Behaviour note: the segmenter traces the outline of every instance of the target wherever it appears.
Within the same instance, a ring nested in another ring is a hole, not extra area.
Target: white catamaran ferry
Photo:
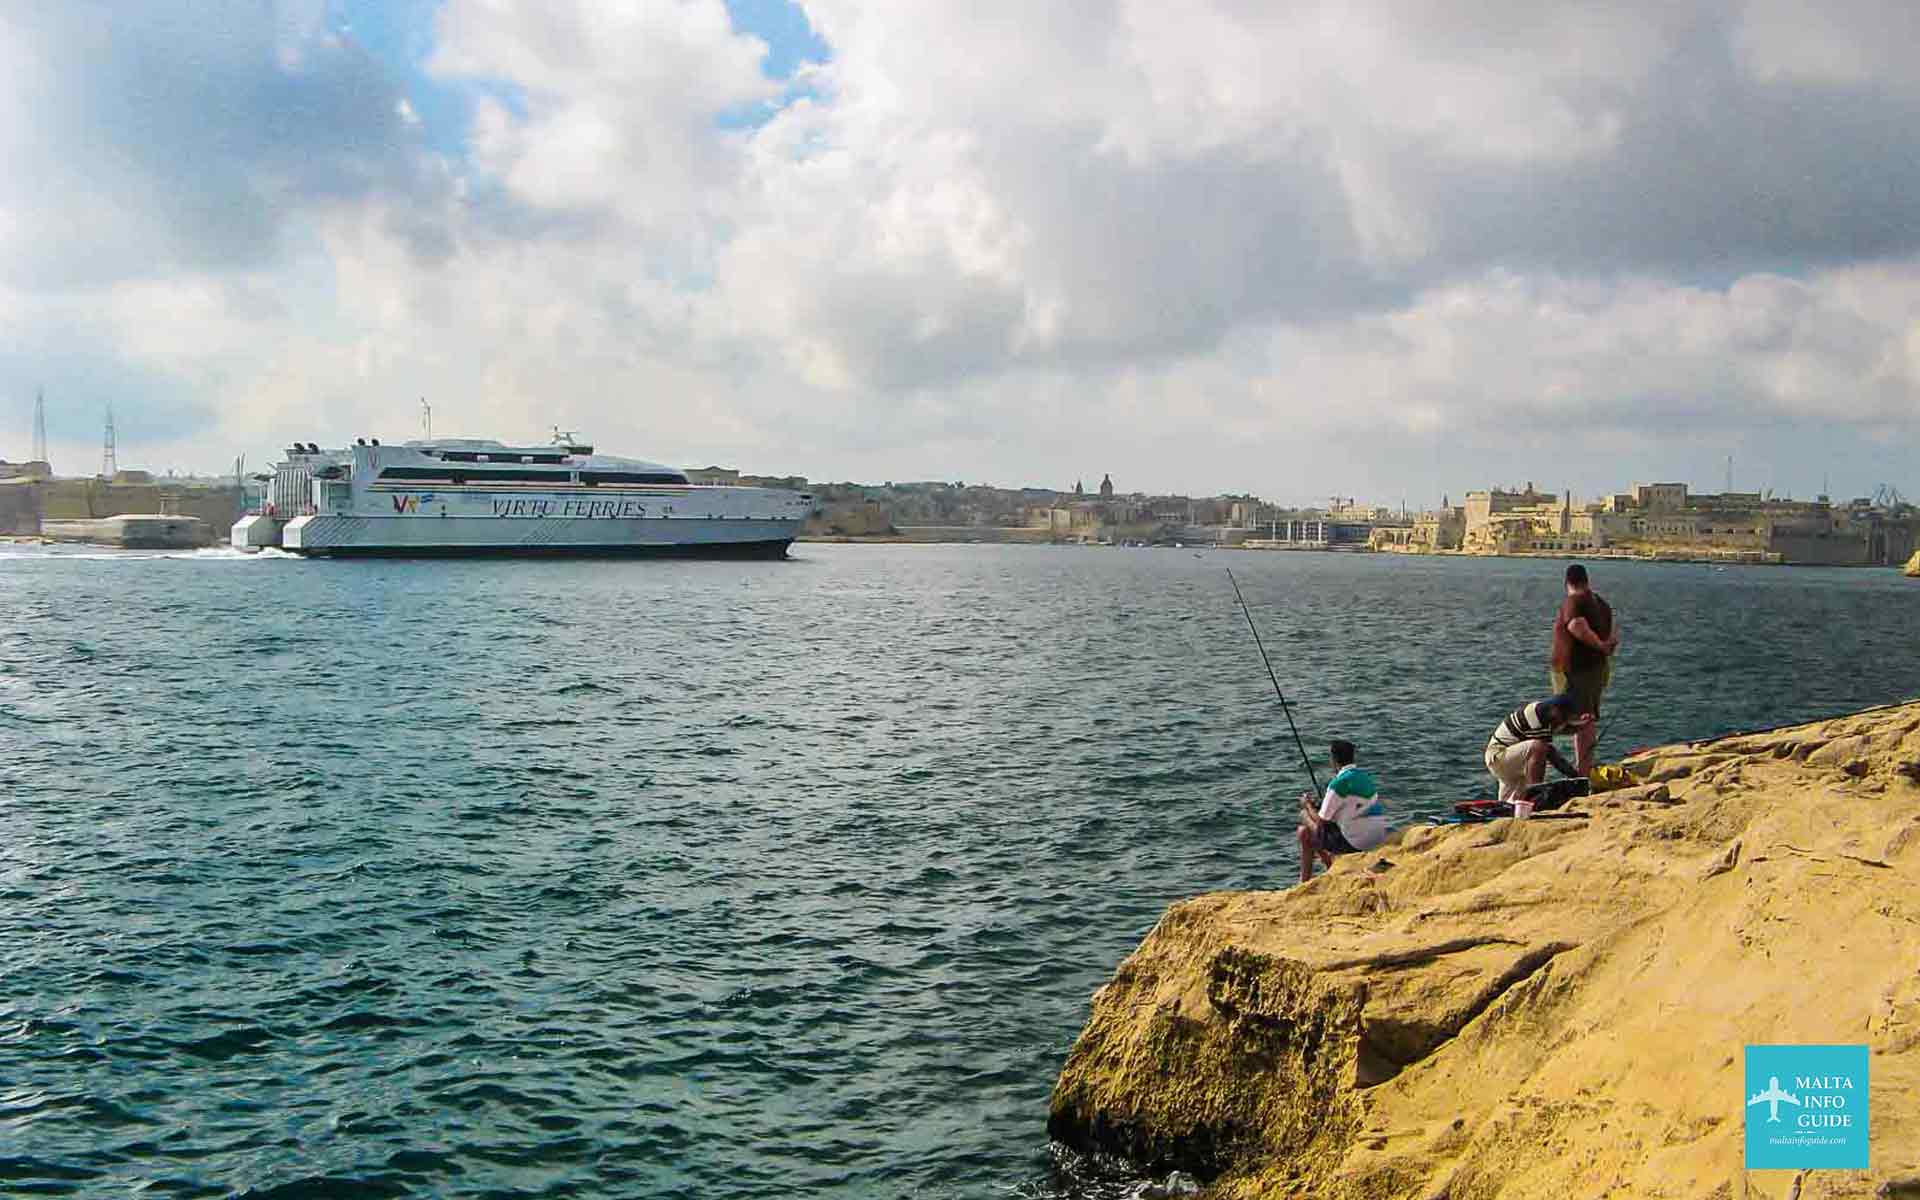
[[[654,463],[599,454],[573,436],[556,432],[554,445],[512,446],[490,440],[445,438],[383,447],[377,439],[330,451],[311,443],[292,445],[266,482],[265,504],[234,525],[231,543],[244,551],[273,546],[304,555],[651,554],[781,558],[815,505],[809,494],[772,488],[692,484],[684,472]]]

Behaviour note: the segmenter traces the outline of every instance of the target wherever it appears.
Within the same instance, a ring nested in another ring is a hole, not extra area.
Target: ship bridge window
[[[570,471],[532,468],[483,468],[475,470],[454,470],[449,468],[389,467],[382,471],[379,478],[384,481],[404,481],[412,483],[454,484],[500,482],[534,482],[556,485],[570,483]]]
[[[443,461],[468,463],[477,462],[524,464],[566,464],[565,454],[559,452],[519,454],[455,450],[445,450],[432,453]]]
[[[478,470],[469,473],[468,477],[472,482],[481,483],[492,481],[537,482],[552,484],[565,484],[571,481],[571,472],[566,470],[538,469],[495,468]]]
[[[590,486],[598,484],[684,484],[688,481],[683,473],[676,472],[602,471],[582,471],[581,482]]]

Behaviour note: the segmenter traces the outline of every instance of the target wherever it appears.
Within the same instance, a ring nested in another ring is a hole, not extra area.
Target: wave
[[[223,563],[257,561],[304,561],[303,557],[272,546],[248,553],[228,545],[178,550],[119,549],[88,544],[0,544],[0,558],[69,561],[135,562],[161,560]]]

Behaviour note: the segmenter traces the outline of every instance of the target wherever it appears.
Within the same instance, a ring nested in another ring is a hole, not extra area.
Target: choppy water
[[[1559,564],[1095,549],[803,546],[793,563],[345,563],[0,551],[0,1191],[279,1196],[1036,1195],[1053,1188],[1043,1127],[1047,1092],[1096,987],[1170,902],[1206,889],[1283,884],[1296,871],[1288,814],[1302,775],[1221,568],[1238,573],[1311,743],[1352,736],[1403,815],[1483,791],[1477,749],[1513,703],[1540,695]],[[1866,706],[1919,692],[1913,624],[1920,586],[1890,573],[1602,564],[1595,580],[1620,613],[1625,643],[1601,751]]]

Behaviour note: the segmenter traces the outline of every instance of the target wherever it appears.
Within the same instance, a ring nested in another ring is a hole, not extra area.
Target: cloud
[[[788,332],[792,360],[824,384],[900,386],[1042,363],[1119,363],[1204,350],[1234,329],[1263,321],[1320,322],[1393,307],[1438,284],[1495,269],[1717,277],[1906,255],[1920,244],[1920,121],[1906,90],[1875,74],[1800,86],[1757,74],[1736,49],[1754,41],[1701,6],[1315,5],[1079,3],[1035,18],[1029,6],[823,0],[810,6],[837,53],[820,75],[825,104],[796,106],[759,133],[750,171],[763,211],[723,252],[722,279],[760,322]]]
[[[769,63],[794,59],[717,0],[444,0],[430,20],[423,78],[398,78],[320,20],[329,7],[234,2],[185,12],[103,5],[40,6],[0,19],[0,64],[31,102],[0,118],[0,151],[19,168],[0,181],[0,320],[34,321],[36,354],[111,359],[126,391],[193,396],[211,436],[255,445],[410,427],[419,394],[467,432],[522,434],[558,421],[641,453],[837,475],[1050,479],[1078,456],[1101,455],[1138,486],[1261,487],[1302,495],[1413,476],[1462,487],[1519,460],[1573,461],[1569,474],[1628,475],[1640,457],[1680,472],[1732,435],[1758,439],[1767,455],[1912,435],[1920,421],[1920,90],[1899,56],[1916,19],[1905,5],[1788,3],[1261,2],[805,0],[806,22],[829,51],[773,80]],[[450,93],[470,107],[457,136],[437,127]],[[0,386],[23,387],[33,364],[17,355]],[[52,312],[88,315],[63,334]]]
[[[192,6],[122,5],[78,0],[67,4],[14,6],[0,25],[0,61],[7,63],[14,102],[0,118],[0,140],[11,166],[0,186],[0,259],[10,283],[52,290],[170,271],[245,268],[268,262],[284,248],[284,238],[316,207],[355,203],[373,194],[412,194],[421,184],[395,87],[364,54],[309,23],[316,6],[217,0]]]
[[[497,99],[481,98],[473,147],[475,166],[499,180],[512,197],[537,209],[601,215],[627,227],[683,234],[723,214],[737,151],[715,126],[718,114],[773,98],[780,89],[759,70],[768,49],[762,40],[735,32],[721,0],[667,0],[646,4],[595,4],[582,1],[534,5],[457,0],[442,8],[432,69],[439,77],[510,83],[520,101],[518,113]]]

